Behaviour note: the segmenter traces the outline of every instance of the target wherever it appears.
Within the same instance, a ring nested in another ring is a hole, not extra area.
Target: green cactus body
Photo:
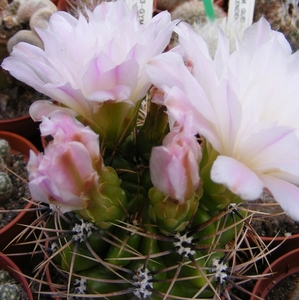
[[[225,245],[235,238],[235,234],[241,230],[240,224],[231,218],[234,214],[231,209],[210,213],[199,206],[195,214],[186,219],[187,224],[182,231],[165,232],[164,226],[152,221],[144,209],[121,222],[115,223],[108,230],[99,228],[95,224],[89,223],[83,225],[83,221],[78,219],[78,215],[70,213],[64,216],[65,224],[74,224],[63,227],[65,233],[67,227],[71,229],[68,234],[70,238],[61,237],[56,243],[63,249],[52,253],[51,260],[66,274],[72,272],[74,291],[78,294],[86,294],[86,297],[101,299],[156,299],[185,297],[185,299],[198,299],[212,297],[217,286],[220,291],[225,288],[228,266],[226,260]],[[57,226],[57,222],[50,222],[49,227]],[[67,291],[63,292],[67,295]]]
[[[4,172],[0,172],[0,202],[3,201],[8,200],[11,195],[13,190],[13,186],[10,178],[8,174]]]
[[[141,236],[137,233],[136,234],[133,226],[131,231],[124,228],[119,227],[115,227],[114,233],[112,237],[115,241],[116,245],[111,245],[105,259],[109,263],[117,265],[124,266],[129,264],[132,256],[136,256],[136,249],[138,249],[141,240]]]
[[[95,267],[84,270],[80,272],[78,272],[79,278],[84,278],[86,277],[84,293],[89,294],[102,294],[104,299],[104,295],[114,293],[115,291],[115,286],[117,278],[117,276],[110,271],[105,268],[100,268],[99,266],[95,266]],[[118,296],[114,295],[113,299],[118,300],[122,300],[123,298],[122,296]],[[120,286],[124,285],[126,283],[118,283],[120,282],[116,283]]]
[[[46,209],[38,224],[33,226],[35,230],[42,230],[36,236],[49,235],[50,246],[44,248],[47,253],[45,262],[52,273],[58,272],[59,282],[53,281],[54,296],[59,295],[59,299],[68,299],[72,298],[121,300],[126,299],[142,300],[151,299],[194,299],[221,298],[231,280],[236,278],[245,279],[236,273],[245,268],[243,264],[233,269],[235,262],[230,253],[236,253],[241,250],[233,248],[243,236],[242,228],[246,214],[238,210],[240,201],[222,185],[213,183],[210,179],[210,168],[218,153],[209,149],[210,145],[204,143],[203,153],[209,152],[210,156],[205,155],[200,170],[201,184],[191,198],[180,202],[167,196],[153,186],[150,175],[148,158],[152,147],[160,144],[159,135],[164,135],[168,130],[165,121],[165,113],[161,108],[157,120],[149,114],[143,126],[136,128],[143,138],[138,139],[135,134],[128,135],[117,147],[113,148],[111,143],[105,150],[104,162],[106,167],[101,168],[99,187],[90,198],[84,210],[62,214],[59,210]],[[156,125],[155,130],[160,132],[156,137],[150,124]],[[157,106],[151,106],[151,110],[159,111]],[[147,144],[141,145],[145,138]],[[38,282],[46,282],[44,278]]]
[[[101,183],[96,192],[94,198],[97,200],[88,202],[86,208],[77,212],[83,219],[88,220],[95,223],[102,229],[107,229],[111,226],[111,222],[115,222],[115,220],[121,221],[124,217],[124,212],[123,207],[127,207],[126,206],[127,201],[125,192],[119,186],[111,184],[107,182]]]
[[[227,280],[231,271],[229,267],[230,257],[226,255],[226,250],[242,229],[244,214],[235,212],[235,208],[230,206],[233,195],[229,194],[223,186],[214,184],[208,181],[209,165],[201,174],[203,183],[190,199],[181,204],[165,195],[152,186],[147,159],[136,154],[124,155],[128,151],[138,151],[138,147],[134,147],[135,141],[129,136],[116,152],[110,152],[104,163],[110,162],[110,166],[102,170],[103,174],[100,190],[101,198],[94,207],[88,207],[84,210],[76,212],[69,212],[63,215],[51,211],[51,218],[47,218],[41,229],[50,235],[51,244],[49,258],[61,276],[65,275],[65,285],[57,284],[56,292],[64,299],[76,295],[80,297],[117,300],[128,299],[144,300],[149,299],[195,299],[210,298],[218,292],[219,296],[225,290]],[[207,197],[207,192],[213,192],[214,200]]]
[[[20,290],[16,284],[9,283],[5,283],[1,285],[0,286],[0,300],[19,300],[20,298]]]
[[[93,258],[93,257],[87,249],[83,245],[79,245],[74,243],[72,243],[63,250],[61,254],[61,268],[66,271],[70,270],[72,268],[74,272],[84,270],[94,266],[98,263],[91,259]],[[71,267],[72,263],[74,265]]]
[[[196,194],[190,199],[183,204],[179,204],[172,199],[168,198],[155,188],[151,188],[149,191],[149,201],[150,199],[149,214],[151,220],[157,224],[161,230],[163,230],[167,233],[172,233],[184,230],[186,227],[192,215],[194,215],[197,209],[198,205],[199,198]]]
[[[157,146],[161,145],[164,137],[169,131],[168,117],[165,111],[165,107],[160,106],[154,103],[150,103],[150,109],[146,119],[139,132],[136,143],[137,143],[138,152],[145,160],[149,161],[151,150],[153,146]]]
[[[92,250],[96,255],[100,255],[106,252],[109,245],[104,239],[108,237],[105,231],[98,228],[91,223],[85,222],[81,220],[81,224],[77,223],[75,225],[71,230],[74,234],[71,242],[70,239],[64,240],[65,244],[62,250],[57,257],[57,261],[61,263],[61,268],[66,271],[73,269],[73,271],[79,271],[87,269],[97,265],[97,262],[93,259],[94,255],[91,253],[86,244],[88,243]]]

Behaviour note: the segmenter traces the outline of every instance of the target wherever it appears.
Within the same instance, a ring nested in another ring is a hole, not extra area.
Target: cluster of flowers
[[[292,53],[290,45],[281,33],[272,30],[266,20],[262,18],[247,29],[242,40],[236,42],[236,50],[230,51],[229,38],[220,28],[218,32],[218,44],[215,55],[211,57],[206,42],[185,22],[171,21],[169,12],[161,12],[143,26],[139,23],[136,7],[130,10],[123,0],[112,2],[103,2],[92,11],[87,11],[87,18],[82,15],[77,19],[65,12],[53,13],[48,29],[35,29],[44,43],[44,50],[26,43],[16,44],[10,57],[4,60],[2,67],[7,70],[15,77],[56,101],[36,101],[29,112],[35,121],[41,121],[40,129],[43,136],[51,135],[53,139],[42,154],[36,155],[31,153],[28,166],[30,191],[35,200],[57,205],[62,212],[77,210],[100,225],[103,220],[101,213],[92,211],[92,207],[101,208],[93,202],[103,201],[102,185],[107,184],[119,188],[117,172],[106,163],[105,155],[118,147],[136,129],[139,109],[146,99],[166,109],[168,133],[153,125],[148,136],[157,135],[162,142],[151,145],[147,154],[151,180],[154,188],[179,206],[185,204],[203,185],[205,194],[209,194],[211,201],[221,202],[216,196],[225,189],[247,201],[258,199],[264,191],[270,192],[290,217],[299,222],[299,90],[299,53]],[[179,45],[171,50],[163,53],[174,31],[179,35]],[[121,218],[119,211],[111,215],[109,220]],[[120,189],[118,195],[117,200],[123,196]]]

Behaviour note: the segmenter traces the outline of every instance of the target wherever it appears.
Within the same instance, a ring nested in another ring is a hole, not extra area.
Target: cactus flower
[[[179,128],[174,128],[171,132],[166,135],[163,141],[163,146],[153,147],[150,158],[150,171],[152,183],[155,187],[166,195],[170,196],[173,200],[177,200],[181,204],[190,199],[198,188],[200,183],[199,172],[199,165],[201,158],[201,148],[195,136]]]
[[[90,200],[93,191],[98,185],[98,174],[93,168],[92,160],[89,152],[82,143],[73,141],[66,143],[48,145],[44,152],[37,155],[31,151],[29,161],[27,167],[29,174],[29,190],[34,200],[43,202],[58,206],[62,212],[82,209],[87,205],[86,201]]]
[[[57,144],[69,142],[73,141],[77,141],[83,144],[88,150],[91,156],[94,160],[99,159],[99,138],[97,134],[88,127],[84,126],[81,122],[77,121],[75,118],[64,112],[57,111],[52,114],[50,118],[42,117],[42,122],[40,125],[40,131],[42,136],[46,136],[50,135],[54,138],[52,143]]]
[[[293,54],[289,44],[281,33],[271,30],[269,23],[263,18],[245,30],[243,41],[239,42],[235,51],[230,53],[229,38],[219,29],[218,45],[214,59],[210,56],[206,42],[186,24],[180,23],[176,30],[179,35],[180,46],[172,51],[158,56],[149,62],[149,75],[154,84],[165,93],[164,103],[169,113],[180,125],[184,125],[186,113],[192,117],[193,130],[202,135],[207,143],[213,147],[213,151],[218,153],[213,163],[210,174],[212,181],[222,184],[245,200],[254,200],[260,197],[264,189],[269,190],[289,216],[299,222],[299,142],[298,135],[299,123],[298,114],[299,108],[298,73],[299,57],[298,53]]]
[[[15,46],[11,55],[3,62],[2,67],[18,79],[33,87],[40,92],[63,104],[63,106],[74,110],[76,114],[84,117],[85,123],[90,125],[104,139],[108,129],[112,130],[117,139],[128,125],[126,118],[135,116],[130,110],[138,109],[138,101],[144,97],[151,84],[145,71],[147,61],[164,50],[170,39],[175,22],[171,22],[170,14],[166,12],[159,14],[144,25],[140,24],[136,5],[131,11],[123,0],[113,2],[103,2],[95,8],[93,12],[87,10],[87,20],[81,13],[78,19],[65,12],[60,11],[52,15],[47,29],[35,29],[44,44],[44,50],[27,43],[19,43]],[[39,121],[42,115],[50,115],[54,107],[48,102],[36,101],[29,111],[34,120]],[[107,124],[107,112],[110,120],[113,119],[113,124]],[[123,104],[110,108],[111,104],[119,104]],[[123,128],[119,130],[118,125]],[[115,116],[110,115],[115,112]]]
[[[117,173],[113,168],[104,165],[102,157],[99,151],[99,142],[98,135],[71,116],[63,112],[58,111],[49,118],[44,117],[40,127],[42,135],[50,135],[54,138],[46,148],[43,154],[35,155],[32,151],[27,167],[29,174],[29,189],[34,200],[41,201],[58,206],[61,211],[64,212],[75,210],[84,218],[93,222],[103,228],[107,228],[111,225],[108,222],[116,219],[121,220],[124,215],[123,205],[126,201],[125,193],[119,186],[120,182]]]

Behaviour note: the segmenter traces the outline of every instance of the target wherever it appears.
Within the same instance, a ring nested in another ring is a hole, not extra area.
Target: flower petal
[[[233,158],[219,155],[214,162],[211,171],[211,178],[214,182],[225,185],[229,189],[234,193],[239,196],[244,200],[255,200],[259,198],[262,193],[264,187],[263,183],[259,178],[252,170],[242,163],[238,161]]]
[[[49,117],[53,114],[58,111],[63,111],[74,117],[78,116],[78,113],[71,109],[62,107],[55,104],[51,101],[44,100],[40,100],[35,102],[30,106],[29,113],[32,119],[36,122],[41,121],[44,116]]]
[[[269,190],[272,194],[274,198],[280,205],[285,212],[289,216],[294,220],[298,222],[299,220],[299,188],[296,186],[283,180],[278,179],[267,175],[262,175],[261,178],[264,184]]]
[[[88,69],[82,78],[82,83],[85,87],[86,98],[93,101],[99,102],[103,102],[108,100],[121,101],[125,101],[129,99],[132,92],[136,87],[136,77],[138,77],[139,67],[138,63],[134,60],[129,60],[117,66],[111,67],[107,70],[104,69],[100,57],[99,60],[96,57],[90,64]],[[128,70],[131,72],[128,75]]]

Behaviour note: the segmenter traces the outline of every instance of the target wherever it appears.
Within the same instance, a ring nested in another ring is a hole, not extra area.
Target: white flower
[[[245,32],[243,41],[238,45],[237,50],[230,54],[229,39],[219,30],[218,45],[214,60],[210,55],[206,43],[189,25],[180,23],[177,29],[181,46],[150,61],[148,72],[153,83],[166,93],[164,102],[168,109],[168,113],[182,126],[186,114],[192,115],[194,133],[201,133],[219,154],[214,162],[211,171],[211,178],[214,182],[223,184],[245,200],[256,200],[262,193],[263,189],[267,188],[290,216],[299,221],[299,141],[298,137],[299,121],[299,92],[298,88],[299,76],[299,52],[292,54],[290,46],[282,34],[272,30],[264,18],[252,25]]]
[[[170,14],[166,12],[159,14],[144,25],[140,25],[136,7],[131,11],[123,0],[112,2],[104,2],[97,6],[93,12],[86,10],[87,19],[80,13],[78,19],[65,12],[57,12],[52,15],[47,29],[35,29],[44,44],[44,50],[27,43],[20,43],[15,46],[11,55],[3,61],[2,67],[10,72],[13,76],[75,111],[79,115],[96,122],[94,114],[100,109],[104,102],[127,102],[132,105],[143,98],[150,86],[145,69],[147,61],[164,50],[170,39],[175,22],[171,22]],[[42,116],[49,115],[53,110],[57,110],[57,106],[53,107],[46,101],[33,103],[30,113],[35,120],[40,120]]]

